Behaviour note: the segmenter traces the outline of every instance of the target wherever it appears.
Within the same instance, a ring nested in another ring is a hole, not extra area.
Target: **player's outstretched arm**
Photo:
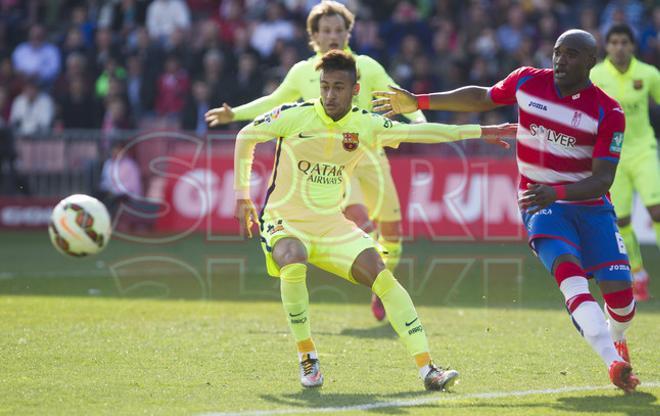
[[[291,68],[280,85],[270,94],[256,99],[248,103],[233,108],[225,103],[222,107],[215,108],[210,110],[205,114],[205,118],[210,127],[235,121],[251,120],[275,107],[288,102],[294,102],[301,98],[299,87],[303,73],[302,69],[302,63],[298,63]]]
[[[227,103],[223,103],[221,107],[214,108],[210,110],[205,113],[205,120],[210,127],[212,127],[223,124],[228,124],[234,120],[234,113],[231,107]]]
[[[234,217],[239,221],[241,232],[247,234],[248,238],[252,238],[252,233],[251,229],[254,224],[258,224],[258,218],[256,210],[254,205],[250,198],[246,199],[237,199],[236,202]]]
[[[503,140],[505,138],[515,138],[517,133],[518,124],[514,123],[504,123],[497,125],[489,125],[481,126],[481,139],[490,144],[493,144],[508,149],[510,148],[510,144]]]
[[[380,146],[397,147],[401,142],[435,144],[471,139],[483,139],[488,143],[497,145],[509,149],[509,144],[502,139],[507,138],[515,138],[518,125],[509,123],[483,126],[473,124],[455,125],[435,123],[407,124],[396,123],[375,114],[371,116],[375,126],[376,136]]]
[[[385,112],[384,116],[388,117],[398,114],[412,112],[419,109],[424,110],[467,111],[485,111],[494,109],[501,106],[493,102],[488,94],[488,88],[475,86],[463,87],[452,91],[427,94],[414,94],[400,87],[390,86],[390,91],[375,91],[373,96],[380,97],[372,101],[374,111],[379,112]]]
[[[592,175],[582,180],[568,185],[552,186],[541,184],[529,184],[527,190],[523,192],[519,201],[520,207],[527,210],[530,215],[548,206],[557,200],[574,201],[578,201],[598,198],[606,194],[609,190],[614,180],[617,164],[608,160],[600,159],[594,159],[592,166]]]

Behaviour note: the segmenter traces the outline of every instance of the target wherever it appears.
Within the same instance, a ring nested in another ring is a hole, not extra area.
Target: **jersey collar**
[[[315,111],[324,124],[329,125],[336,125],[342,127],[347,124],[353,112],[352,109],[343,117],[339,120],[335,121],[330,117],[326,113],[321,102],[320,98],[318,98],[313,100],[314,104]]]
[[[622,73],[618,70],[608,57],[604,58],[604,63],[606,67],[611,72],[619,76],[627,76],[631,74],[637,65],[637,59],[633,56],[626,72]]]

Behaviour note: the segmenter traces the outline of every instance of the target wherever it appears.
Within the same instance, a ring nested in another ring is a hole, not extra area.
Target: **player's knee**
[[[624,279],[614,279],[604,280],[608,277],[614,277],[612,276],[605,276],[601,275],[599,278],[599,287],[604,296],[609,293],[613,293],[630,289],[631,297],[632,301],[632,280],[630,276],[629,268],[626,265],[627,272]]]
[[[372,221],[370,220],[367,208],[364,205],[354,204],[349,206],[344,210],[344,214],[346,218],[353,222],[365,232],[370,233],[374,231],[375,227]]]
[[[298,263],[307,263],[307,254],[304,245],[299,240],[292,238],[286,238],[277,242],[273,248],[273,258],[277,264],[281,267],[291,264]]]
[[[399,242],[401,239],[403,234],[402,225],[401,221],[392,221],[388,222],[379,222],[379,232],[381,236],[385,241],[392,242]]]
[[[556,277],[559,272],[564,273],[580,273],[580,275],[584,275],[584,271],[580,265],[580,262],[578,258],[571,254],[562,254],[557,256],[552,263],[552,274]]]
[[[362,252],[355,260],[351,268],[351,272],[353,277],[357,282],[370,288],[373,284],[379,274],[385,269],[385,265],[379,253],[374,249],[367,249]]]
[[[660,223],[660,203],[659,205],[655,205],[650,207],[648,207],[648,211],[653,222]]]
[[[533,240],[532,244],[540,260],[549,272],[554,276],[558,265],[565,262],[571,262],[579,265],[580,263],[576,254],[577,250],[575,247],[562,240],[551,238],[538,238]]]
[[[625,217],[622,217],[617,219],[617,225],[621,228],[629,226],[631,223],[631,217],[629,216]]]

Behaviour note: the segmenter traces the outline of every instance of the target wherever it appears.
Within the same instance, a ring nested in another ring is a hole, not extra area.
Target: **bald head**
[[[561,34],[556,41],[555,46],[562,44],[581,51],[589,55],[596,57],[597,47],[597,42],[593,35],[583,30],[575,29],[571,29]]]
[[[553,64],[554,78],[557,85],[562,93],[572,94],[589,85],[589,74],[592,67],[596,64],[597,56],[597,46],[595,38],[589,33],[585,31],[576,29],[571,29],[561,34],[555,43],[553,55]]]

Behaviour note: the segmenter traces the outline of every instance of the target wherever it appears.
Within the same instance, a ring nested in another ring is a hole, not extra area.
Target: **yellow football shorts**
[[[371,237],[356,226],[353,222],[346,219],[341,213],[330,216],[322,216],[313,221],[309,220],[298,221],[275,217],[264,213],[260,227],[261,243],[265,255],[268,274],[274,277],[280,277],[280,269],[272,256],[272,249],[279,239],[290,237],[296,238],[301,241],[307,252],[309,263],[349,281],[353,283],[357,283],[352,276],[351,269],[354,262],[360,253],[369,248],[376,248],[377,244]]]
[[[624,161],[619,163],[613,184],[610,189],[610,193],[616,213],[619,218],[628,217],[631,215],[634,191],[638,192],[643,203],[647,207],[660,204],[660,166],[658,159],[657,152],[649,151],[629,160]]]
[[[376,153],[376,157],[363,156],[352,174],[345,205],[365,205],[369,212],[370,219],[382,222],[389,222],[402,221],[399,197],[392,177],[390,164],[384,151],[381,147]]]

